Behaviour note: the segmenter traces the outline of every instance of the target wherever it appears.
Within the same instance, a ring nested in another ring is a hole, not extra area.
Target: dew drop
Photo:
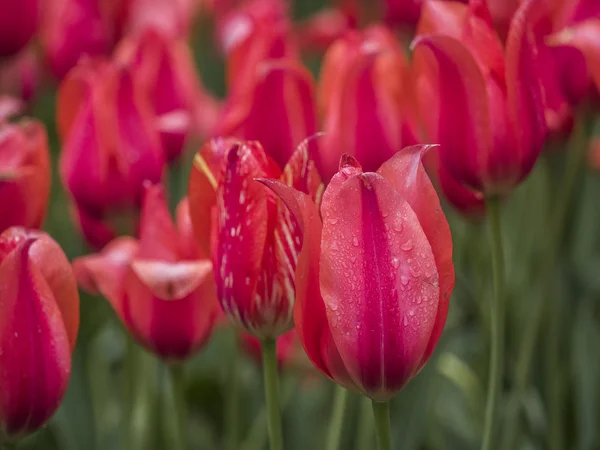
[[[399,266],[400,262],[398,257],[392,257],[391,263],[393,267],[397,269]]]
[[[357,237],[355,236],[353,239],[353,244],[356,248],[357,247],[359,246],[359,242]]]
[[[401,245],[401,249],[405,251],[409,251],[412,250],[413,246],[412,242],[410,239],[403,244]]]

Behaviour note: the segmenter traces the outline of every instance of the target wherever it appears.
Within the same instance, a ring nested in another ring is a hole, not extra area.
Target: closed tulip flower
[[[168,160],[174,160],[182,154],[187,137],[192,134],[207,136],[212,131],[217,113],[217,103],[203,87],[194,67],[193,60],[188,44],[184,40],[171,38],[162,31],[147,28],[142,32],[123,40],[117,50],[117,60],[130,69],[137,84],[143,87],[145,94],[153,105],[155,116],[155,126],[160,132],[163,147]]]
[[[294,302],[294,270],[301,240],[296,222],[284,205],[278,201],[272,192],[253,179],[260,177],[276,178],[307,193],[316,201],[319,197],[322,185],[313,163],[309,158],[307,145],[299,146],[282,171],[268,156],[258,142],[234,142],[226,149],[218,174],[209,176],[214,180],[216,206],[210,211],[206,202],[191,202],[192,217],[202,215],[216,217],[211,233],[215,246],[212,250],[219,301],[228,318],[251,334],[261,339],[277,337],[293,327],[292,314]],[[202,185],[195,182],[190,185],[190,199],[199,198],[193,191]],[[196,165],[195,170],[208,171],[210,166],[206,164]]]
[[[464,19],[455,26],[452,20],[429,21],[427,27],[421,27],[414,45],[417,70],[420,78],[428,81],[436,94],[425,97],[434,101],[420,109],[428,116],[423,121],[426,126],[429,140],[440,144],[440,160],[445,169],[459,184],[488,196],[502,197],[512,190],[532,169],[542,148],[547,132],[543,86],[540,72],[542,68],[535,40],[530,38],[532,32],[527,19],[532,9],[532,1],[526,1],[514,16],[505,48],[491,27],[489,16],[481,2],[473,2],[471,10],[464,9]]]
[[[80,258],[74,262],[74,270],[80,285],[89,292],[102,294],[110,303],[127,329],[138,342],[164,360],[169,361],[180,361],[188,358],[205,344],[210,337],[217,315],[218,308],[211,262],[201,251],[194,239],[186,200],[178,208],[176,226],[170,219],[162,188],[158,186],[147,186],[143,205],[139,240],[128,237],[118,238],[107,245],[100,253]]]
[[[0,443],[15,441],[42,427],[57,409],[66,390],[71,370],[71,355],[75,345],[79,322],[79,300],[76,282],[68,260],[57,243],[44,233],[14,227],[0,233]]]
[[[417,142],[417,130],[416,115],[412,114],[413,103],[410,74],[406,55],[392,32],[381,26],[374,26],[362,32],[351,32],[331,46],[325,56],[319,87],[319,103],[324,121],[323,147],[317,159],[317,165],[325,179],[330,179],[336,172],[341,153],[349,153],[359,160],[366,170],[376,170],[380,165],[403,147]]]
[[[19,225],[29,228],[36,228],[40,227],[45,216],[50,192],[50,158],[45,128],[39,122],[32,120],[25,120],[18,123],[3,123],[0,119],[0,232],[11,226]]]
[[[454,280],[451,234],[436,193],[421,163],[421,155],[428,147],[414,146],[402,150],[381,166],[377,172],[364,172],[356,160],[348,154],[342,157],[339,171],[332,179],[324,193],[320,209],[309,197],[273,180],[261,180],[281,197],[298,221],[303,241],[296,268],[296,299],[294,319],[299,338],[310,360],[322,373],[343,386],[382,402],[388,400],[420,371],[433,352],[444,327]]]
[[[85,61],[71,72],[61,85],[58,97],[58,109],[57,118],[59,134],[62,140],[62,148],[60,160],[60,173],[64,185],[74,201],[75,211],[85,237],[94,247],[102,247],[119,232],[135,230],[144,180],[155,183],[160,182],[165,162],[159,134],[154,125],[153,109],[141,86],[135,82],[130,72],[118,68],[106,62]],[[119,229],[128,225],[128,230]]]

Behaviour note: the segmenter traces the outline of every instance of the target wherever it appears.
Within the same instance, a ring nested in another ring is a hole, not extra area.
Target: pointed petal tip
[[[362,167],[356,158],[350,154],[344,153],[340,159],[338,172],[342,174],[347,178],[351,176],[359,174],[363,172]]]

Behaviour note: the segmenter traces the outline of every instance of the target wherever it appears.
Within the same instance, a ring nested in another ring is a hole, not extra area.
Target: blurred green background
[[[562,148],[555,148],[541,158],[532,176],[519,187],[504,207],[505,243],[507,255],[507,366],[501,419],[509,423],[518,407],[524,412],[516,425],[518,447],[512,447],[507,436],[499,436],[504,450],[547,448],[550,401],[559,401],[566,448],[581,450],[599,449],[600,350],[600,176],[579,168],[557,253],[557,265],[550,278],[544,279],[552,222],[559,219],[558,200],[564,190],[563,178],[569,154]],[[489,352],[489,308],[491,292],[491,276],[485,220],[469,222],[447,209],[453,233],[457,280],[444,335],[435,355],[422,372],[392,402],[392,434],[397,450],[478,449],[482,427]],[[171,413],[166,369],[142,350],[129,351],[133,345],[106,300],[81,294],[81,325],[69,389],[62,405],[47,427],[18,445],[23,449],[98,450],[133,449],[129,429],[135,427],[134,439],[141,439],[143,449],[154,450],[168,449],[168,423]],[[186,393],[189,411],[190,449],[226,449],[226,405],[231,391],[237,388],[240,450],[262,450],[267,448],[261,372],[256,363],[245,355],[233,370],[233,361],[239,353],[231,329],[218,329],[209,345],[187,364]],[[282,380],[285,449],[292,450],[319,449],[324,447],[334,385],[306,367],[283,371]],[[66,196],[56,173],[59,149],[54,122],[55,87],[40,94],[31,113],[47,125],[55,164],[51,202],[45,228],[60,244],[71,259],[88,251],[70,219]],[[191,43],[203,81],[209,89],[222,97],[225,92],[223,63],[212,41],[213,31],[207,22],[198,23]],[[352,394],[346,412],[341,449],[369,450],[376,447],[369,403]],[[193,148],[182,164],[171,173],[172,205],[184,194]],[[531,337],[532,321],[539,316],[542,330],[531,348],[531,357],[519,362],[518,355]],[[318,0],[294,1],[296,18],[305,17],[325,3]],[[531,384],[524,390],[513,389],[525,369],[530,370]],[[559,358],[558,371],[545,369],[551,358]],[[306,63],[317,76],[320,61],[313,59]],[[130,406],[134,398],[141,399],[132,413]]]

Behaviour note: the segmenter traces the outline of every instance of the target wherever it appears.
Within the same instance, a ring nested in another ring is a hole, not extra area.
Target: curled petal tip
[[[348,177],[361,173],[363,172],[362,167],[355,157],[349,154],[345,153],[340,158],[339,168],[339,172]]]

